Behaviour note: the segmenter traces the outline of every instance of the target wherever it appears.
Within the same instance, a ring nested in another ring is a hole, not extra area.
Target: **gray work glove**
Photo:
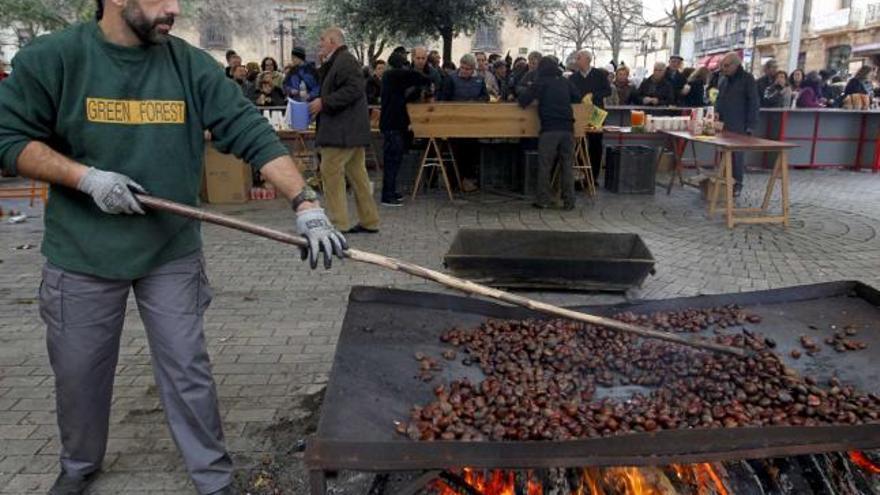
[[[345,257],[343,251],[349,248],[344,237],[331,223],[325,214],[323,208],[313,208],[297,213],[296,224],[296,232],[305,237],[309,244],[308,248],[301,248],[301,256],[304,261],[308,257],[312,270],[317,267],[319,255],[323,251],[324,265],[325,269],[330,269],[333,254],[341,259]]]
[[[126,176],[115,172],[104,171],[91,167],[78,184],[77,189],[90,195],[96,204],[104,213],[117,214],[123,213],[128,214],[146,214],[135,198],[130,188],[142,193],[146,193],[144,188]]]

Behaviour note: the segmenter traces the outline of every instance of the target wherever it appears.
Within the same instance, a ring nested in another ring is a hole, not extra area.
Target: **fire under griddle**
[[[619,465],[636,466],[703,462],[880,448],[880,424],[803,427],[782,426],[723,429],[686,429],[569,441],[493,442],[413,441],[395,432],[394,421],[405,420],[412,405],[431,402],[433,385],[465,377],[476,383],[484,378],[479,368],[448,361],[432,385],[416,379],[415,351],[437,356],[448,347],[438,340],[441,332],[455,326],[477,325],[489,318],[520,319],[542,317],[530,311],[471,298],[358,286],[351,293],[316,434],[308,443],[304,459],[313,475],[313,493],[320,493],[324,472],[347,469],[365,471],[436,470],[462,466],[509,469]],[[607,316],[624,311],[643,313],[736,304],[764,319],[758,330],[778,343],[777,351],[788,366],[824,381],[834,376],[864,392],[880,394],[880,291],[858,282],[836,282],[766,291],[641,302],[579,309]],[[859,338],[869,345],[864,351],[842,354],[828,351],[796,360],[788,356],[811,326],[856,325],[864,328]],[[633,388],[620,386],[605,390],[604,394],[623,397],[633,393]]]

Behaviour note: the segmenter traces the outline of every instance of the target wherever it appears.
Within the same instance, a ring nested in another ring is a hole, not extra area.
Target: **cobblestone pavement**
[[[579,208],[571,212],[533,210],[527,202],[486,195],[453,202],[434,191],[401,208],[384,208],[381,234],[351,237],[352,245],[442,269],[442,255],[459,227],[628,232],[641,234],[658,261],[656,275],[648,279],[639,297],[654,298],[761,289],[841,279],[858,279],[880,285],[880,175],[834,171],[792,173],[792,226],[786,231],[776,226],[745,226],[727,231],[720,218],[708,221],[697,191],[676,189],[672,195],[626,197],[604,194],[594,204],[579,198]],[[257,433],[283,416],[290,416],[298,398],[320,390],[326,382],[350,287],[361,284],[435,291],[439,288],[403,275],[351,263],[313,272],[300,262],[296,252],[281,245],[211,226],[204,226],[205,252],[216,296],[207,316],[206,328],[229,446],[240,465],[255,461],[268,448],[266,437]],[[56,474],[58,448],[52,379],[35,299],[42,259],[38,249],[18,249],[25,245],[39,246],[41,235],[41,208],[25,209],[35,216],[22,225],[0,224],[0,493],[45,493]],[[110,440],[104,471],[92,493],[194,493],[165,427],[149,364],[149,351],[135,305],[130,303],[117,374]],[[275,228],[292,228],[290,211],[278,201],[212,208]],[[553,293],[536,295],[550,302],[573,304],[601,301],[616,302],[619,297]],[[765,175],[750,174],[746,199],[756,200]]]

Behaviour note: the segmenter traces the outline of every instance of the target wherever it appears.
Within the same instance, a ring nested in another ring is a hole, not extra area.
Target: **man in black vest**
[[[592,95],[593,104],[600,108],[604,108],[604,99],[612,94],[609,75],[606,70],[591,67],[593,57],[589,51],[583,50],[576,53],[575,60],[577,69],[569,79],[577,89],[582,98],[588,94]],[[602,155],[603,142],[601,133],[591,133],[588,137],[588,144],[590,160],[594,179],[598,180]]]

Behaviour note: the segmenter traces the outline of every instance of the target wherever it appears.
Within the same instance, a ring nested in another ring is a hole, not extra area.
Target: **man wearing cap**
[[[687,82],[686,79],[682,73],[683,63],[683,57],[677,54],[673,54],[669,59],[667,70],[667,78],[669,81],[673,91],[673,96],[674,100],[673,104],[678,105],[681,103],[683,96],[682,91]]]
[[[314,268],[322,251],[327,268],[333,254],[342,257],[345,241],[322,211],[273,129],[208,54],[169,34],[180,9],[178,0],[99,0],[96,19],[38,38],[16,54],[12,76],[0,85],[0,170],[51,183],[41,250],[47,258],[39,291],[39,313],[47,326],[46,341],[54,378],[57,421],[60,432],[60,474],[50,490],[50,495],[82,495],[101,470],[107,446],[114,381],[129,294],[133,292],[148,343],[157,390],[171,435],[198,493],[232,495],[232,461],[226,447],[202,321],[212,296],[205,268],[199,222],[163,212],[145,210],[132,192],[145,193],[190,205],[198,204],[206,130],[212,133],[213,146],[247,161],[291,201],[296,219],[292,226],[310,242],[304,253]]]
[[[297,101],[309,102],[317,98],[320,94],[320,85],[318,81],[318,73],[313,63],[306,61],[306,53],[304,48],[300,47],[294,47],[291,53],[292,57],[291,62],[288,66],[283,84],[284,93],[289,97]]]

